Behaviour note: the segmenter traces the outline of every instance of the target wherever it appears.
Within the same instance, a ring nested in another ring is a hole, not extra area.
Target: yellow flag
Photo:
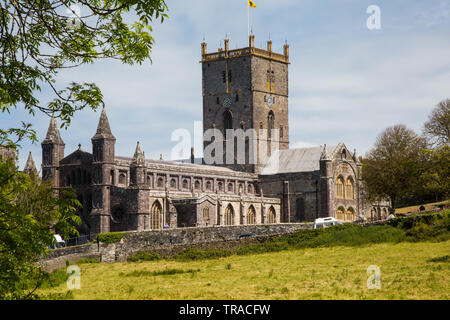
[[[250,0],[248,0],[248,3],[250,7],[257,7],[254,1]]]

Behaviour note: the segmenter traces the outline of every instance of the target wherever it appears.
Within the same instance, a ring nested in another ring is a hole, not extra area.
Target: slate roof
[[[260,175],[269,175],[285,173],[308,172],[316,171],[320,169],[320,160],[324,148],[322,145],[318,147],[300,148],[294,149],[276,150],[260,170]],[[326,146],[326,154],[333,155],[338,146]]]

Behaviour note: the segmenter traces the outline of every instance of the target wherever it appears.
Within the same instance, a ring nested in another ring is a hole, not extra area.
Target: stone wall
[[[51,250],[48,255],[38,263],[47,271],[51,271],[64,267],[67,261],[74,263],[81,259],[95,259],[104,262],[126,261],[127,258],[142,250],[147,251],[156,251],[165,255],[169,255],[187,248],[206,248],[210,247],[219,248],[226,248],[235,247],[244,244],[264,241],[273,236],[295,232],[300,230],[312,228],[312,224],[276,224],[272,225],[256,225],[224,226],[197,228],[183,228],[148,231],[132,232],[126,235],[120,243],[109,244],[97,243]],[[238,236],[249,234],[255,235],[251,237],[243,237],[238,240]]]

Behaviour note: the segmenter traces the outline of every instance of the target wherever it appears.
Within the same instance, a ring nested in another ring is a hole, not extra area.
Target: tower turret
[[[60,188],[59,166],[59,162],[64,158],[64,154],[65,144],[60,135],[59,129],[56,120],[52,115],[46,137],[41,144],[42,150],[42,176],[44,180],[52,180],[52,184],[53,188]]]
[[[141,151],[140,146],[138,141],[137,143],[136,149],[135,151],[130,168],[130,184],[133,186],[140,186],[145,185],[146,181],[145,179],[146,175],[145,162],[145,154]]]
[[[30,151],[29,153],[26,164],[24,168],[24,172],[28,174],[37,174],[37,171],[34,160],[33,159],[32,154]]]
[[[93,224],[94,232],[110,232],[110,188],[115,182],[115,172],[114,168],[115,158],[115,142],[116,140],[111,131],[105,108],[103,107],[100,117],[96,133],[92,138],[93,156],[93,185],[92,208],[91,215]]]

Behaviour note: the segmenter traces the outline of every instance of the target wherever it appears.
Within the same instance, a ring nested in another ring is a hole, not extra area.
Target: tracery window
[[[342,177],[338,177],[336,181],[336,197],[339,198],[344,198],[344,181]]]
[[[276,223],[276,216],[275,211],[273,207],[270,207],[270,208],[268,212],[268,224],[272,224]]]
[[[151,229],[155,230],[156,229],[161,229],[163,226],[163,215],[161,206],[159,202],[160,201],[155,201],[151,209],[150,223]]]
[[[250,207],[247,214],[247,224],[251,225],[256,223],[256,212],[253,206],[250,206]]]
[[[233,208],[231,204],[229,204],[226,209],[225,211],[224,218],[224,225],[233,225],[234,212]]]
[[[352,178],[350,176],[348,179],[347,177],[345,188],[345,195],[346,199],[354,200],[354,183]]]

